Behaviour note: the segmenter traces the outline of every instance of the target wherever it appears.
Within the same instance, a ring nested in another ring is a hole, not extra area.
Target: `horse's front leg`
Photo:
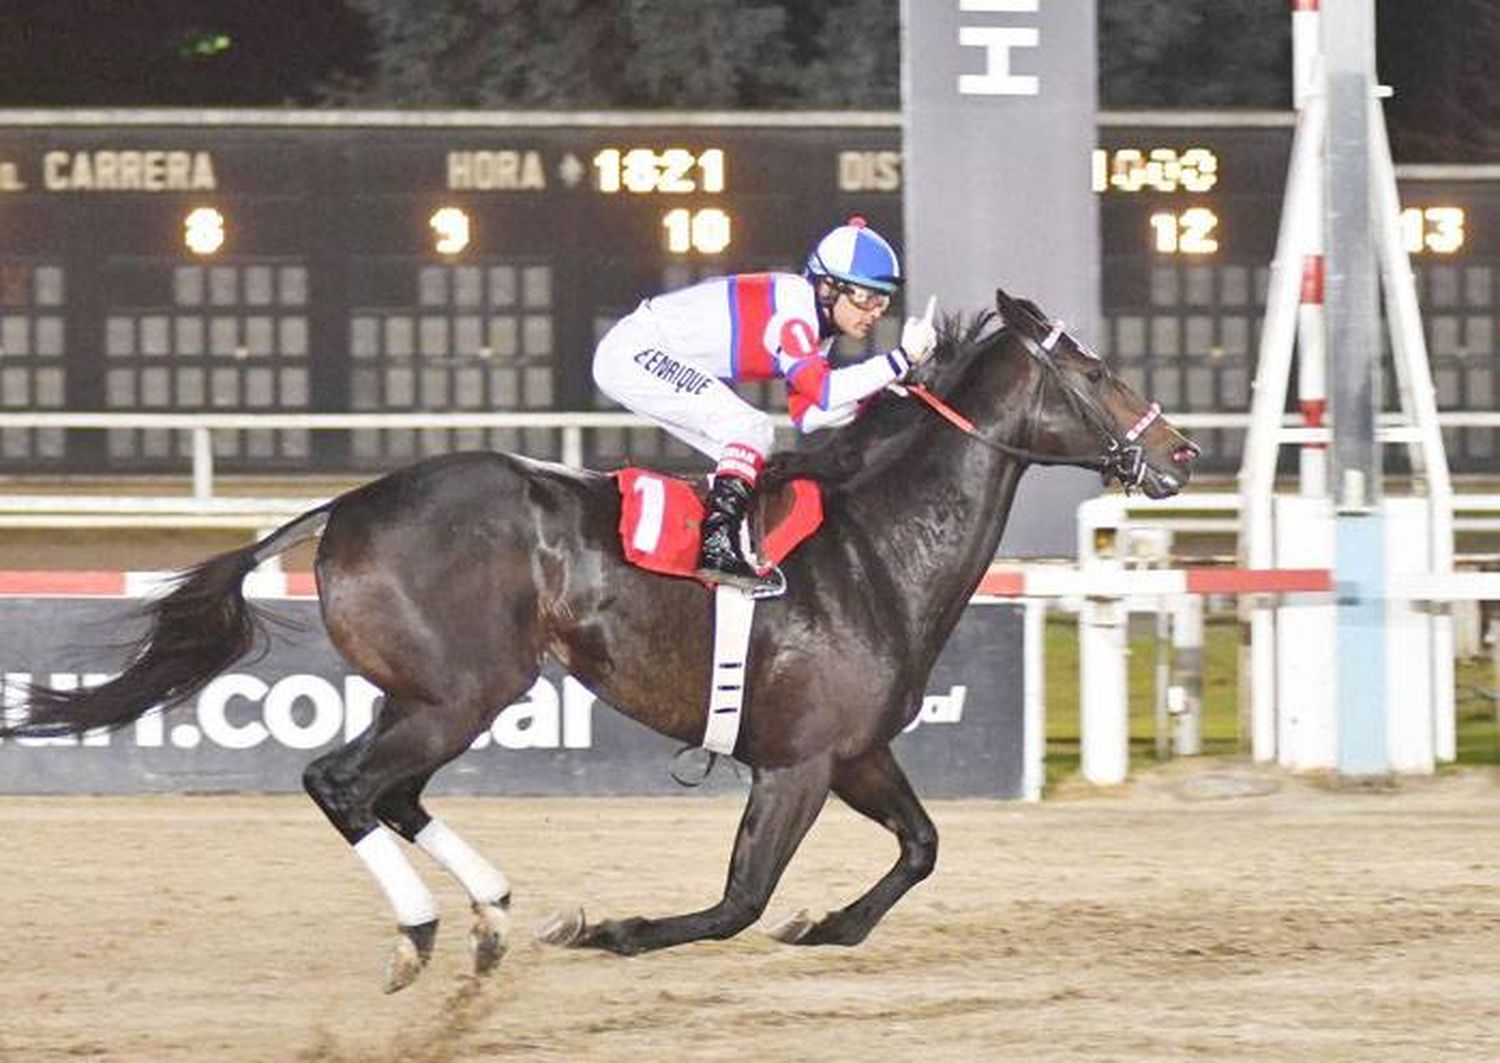
[[[790,767],[755,771],[748,802],[737,833],[726,888],[721,900],[710,908],[688,914],[657,919],[638,917],[588,924],[580,910],[550,918],[537,932],[543,942],[576,947],[600,948],[627,956],[706,938],[724,939],[736,934],[759,918],[788,862],[826,801],[832,770],[831,757],[826,754]]]
[[[823,944],[853,945],[863,941],[873,927],[908,890],[931,874],[936,862],[938,839],[936,830],[914,792],[887,745],[875,748],[857,759],[838,765],[831,787],[852,808],[896,833],[901,852],[895,864],[870,890],[844,908],[815,921],[804,912],[798,912],[770,932],[782,942],[804,945]]]

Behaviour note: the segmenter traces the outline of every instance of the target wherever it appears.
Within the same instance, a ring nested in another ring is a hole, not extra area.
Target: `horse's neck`
[[[936,418],[932,427],[885,475],[873,479],[861,496],[860,517],[866,531],[875,531],[873,548],[880,554],[893,581],[906,592],[897,596],[906,616],[908,630],[918,639],[934,632],[945,638],[996,553],[1023,469],[1017,461],[997,452]],[[1012,423],[1008,431],[997,423],[980,432],[1000,430],[1002,437],[1020,432],[1025,415],[1024,400],[1019,410],[1012,406],[1004,416]],[[1026,393],[1020,382],[1005,390],[1014,395]]]
[[[899,598],[908,614],[909,631],[928,631],[934,624],[947,631],[993,559],[1006,523],[1020,477],[1020,464],[971,442],[969,452],[952,455],[954,463],[941,472],[931,467],[921,470],[932,475],[911,476],[900,483],[888,483],[871,497],[867,517],[882,524],[876,548],[896,581],[909,590]]]

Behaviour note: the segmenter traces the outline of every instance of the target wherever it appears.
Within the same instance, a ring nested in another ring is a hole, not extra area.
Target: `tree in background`
[[[710,109],[897,109],[900,105],[900,0],[398,0],[5,0],[8,32],[0,35],[0,106],[281,106]],[[1097,0],[1100,103],[1109,108],[1234,107],[1285,108],[1290,105],[1290,20],[1288,0]],[[1379,75],[1397,91],[1386,108],[1397,158],[1414,161],[1500,160],[1500,0],[1378,0]]]
[[[1380,32],[1379,72],[1382,81],[1392,87],[1395,95],[1386,105],[1394,155],[1408,161],[1472,162],[1500,159],[1500,6],[1493,0],[1444,0],[1441,19],[1436,19],[1431,7],[1406,0],[1379,0],[1378,9]]]
[[[331,86],[326,98],[341,104],[396,106],[769,108],[774,107],[892,109],[900,107],[900,0],[829,0],[816,4],[781,0],[343,0],[368,22],[376,41],[371,75]],[[1289,17],[1283,2],[1228,0],[1193,7],[1154,0],[1099,0],[1101,98],[1106,106],[1287,106],[1289,92]]]
[[[1291,24],[1287,0],[1223,0],[1195,5],[1147,0],[1097,0],[1100,105],[1115,108],[1210,107],[1286,108],[1291,102]]]
[[[376,41],[371,72],[363,78],[336,78],[325,87],[325,100],[346,105],[613,108],[899,107],[899,6],[896,0],[834,0],[814,5],[785,0],[620,0],[344,0],[347,6],[366,20]]]
[[[816,4],[777,0],[343,0],[366,23],[375,42],[368,76],[338,81],[325,88],[324,102],[348,105],[412,107],[691,108],[824,108],[897,109],[900,105],[900,0],[829,0]],[[1286,0],[1220,0],[1195,5],[1148,0],[1097,0],[1100,105],[1110,108],[1289,108],[1291,101],[1291,18]],[[1469,161],[1500,158],[1500,4],[1492,0],[1446,0],[1440,9],[1403,0],[1379,0],[1380,74],[1397,92],[1386,109],[1397,158]]]
[[[901,105],[899,0],[838,0],[819,4],[788,3],[789,37],[796,66],[795,82],[801,107],[899,110]]]
[[[346,5],[366,19],[376,40],[371,74],[357,80],[342,77],[326,86],[325,100],[341,104],[409,107],[710,108],[838,106],[894,107],[899,105],[899,36],[896,0],[836,0],[816,6],[776,0],[696,0],[688,6],[681,0],[345,0]]]
[[[1260,0],[1227,0],[1195,6],[1151,0],[1098,0],[1101,103],[1107,107],[1289,107],[1291,102],[1290,4]],[[1401,0],[1377,0],[1377,71],[1381,81],[1393,87],[1396,95],[1384,105],[1395,156],[1402,160],[1468,162],[1500,159],[1500,4],[1492,0],[1446,0],[1440,5]]]
[[[299,0],[128,0],[3,0],[4,30],[0,34],[0,106],[210,106],[312,104],[319,98],[315,84],[337,69],[360,70],[373,44],[362,19],[338,2]]]

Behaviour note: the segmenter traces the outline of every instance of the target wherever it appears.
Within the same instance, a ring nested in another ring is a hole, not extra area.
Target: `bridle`
[[[1052,356],[1057,344],[1066,333],[1064,323],[1052,321],[1050,333],[1040,341],[1018,328],[1014,332],[1031,357],[1047,370],[1034,386],[1028,423],[1034,426],[1039,419],[1045,385],[1049,380],[1060,388],[1065,401],[1102,442],[1102,452],[1096,456],[1060,456],[1041,453],[984,436],[973,423],[921,384],[892,385],[900,394],[912,394],[945,420],[982,445],[1027,463],[1047,465],[1068,465],[1097,470],[1105,482],[1116,478],[1127,491],[1141,485],[1147,473],[1144,449],[1139,440],[1150,426],[1161,417],[1161,407],[1153,402],[1124,435],[1118,435],[1112,422],[1096,401],[1070,384]]]

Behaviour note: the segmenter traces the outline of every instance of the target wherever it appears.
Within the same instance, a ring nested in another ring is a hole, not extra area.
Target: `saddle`
[[[637,468],[626,468],[615,474],[621,499],[620,538],[627,562],[652,572],[695,579],[706,493],[703,482]],[[739,737],[755,597],[723,584],[714,587],[713,667],[702,747],[714,754],[733,755]],[[823,518],[821,491],[816,481],[794,479],[773,492],[755,494],[742,532],[747,560],[764,573],[780,562],[819,527]]]
[[[626,560],[637,567],[671,576],[692,577],[696,571],[705,506],[705,487],[701,481],[633,467],[615,472],[621,498],[620,537]],[[778,564],[819,527],[823,518],[821,491],[816,481],[792,480],[773,492],[756,494],[746,521],[749,537],[748,561],[764,569]]]

